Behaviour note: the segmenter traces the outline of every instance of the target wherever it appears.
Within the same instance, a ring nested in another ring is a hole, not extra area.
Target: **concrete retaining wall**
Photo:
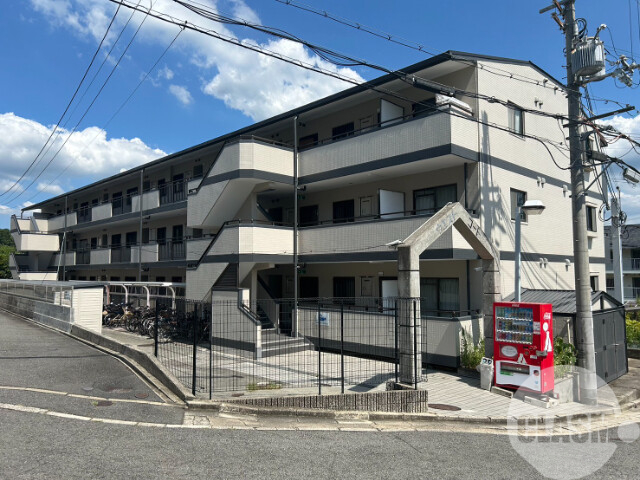
[[[313,409],[348,411],[400,412],[405,413],[425,413],[428,409],[428,392],[424,390],[394,390],[394,391],[358,393],[345,395],[338,394],[332,395],[318,395],[244,399],[231,401],[226,403],[238,404],[259,407],[278,408]]]
[[[71,308],[66,305],[57,305],[50,303],[41,301],[31,298],[17,296],[4,293],[0,293],[0,307],[8,311],[51,327],[69,333],[71,330]]]

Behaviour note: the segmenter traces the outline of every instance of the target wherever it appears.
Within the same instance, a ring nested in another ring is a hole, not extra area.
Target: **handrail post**
[[[192,393],[195,397],[196,393],[196,388],[197,374],[196,376],[197,348],[197,304],[194,304],[193,319],[193,361],[192,384]]]

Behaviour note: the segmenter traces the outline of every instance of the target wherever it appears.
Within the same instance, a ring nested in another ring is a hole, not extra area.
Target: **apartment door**
[[[132,197],[137,195],[138,193],[138,187],[127,189],[125,203],[124,212],[127,213],[132,211]]]
[[[173,183],[173,187],[172,191],[173,195],[173,202],[181,201],[186,199],[186,194],[184,182],[184,174],[177,174],[172,177]]]
[[[158,180],[157,184],[159,195],[159,201],[160,205],[168,203],[168,192],[166,183],[164,178]]]
[[[125,237],[126,247],[123,254],[124,256],[123,261],[127,261],[127,262],[131,261],[131,248],[137,245],[137,231],[127,232]]]
[[[366,196],[364,197],[360,197],[360,217],[363,217],[363,219],[369,219],[373,214],[373,198],[370,196]]]
[[[121,234],[113,234],[111,237],[111,263],[118,263],[122,261],[121,237]]]

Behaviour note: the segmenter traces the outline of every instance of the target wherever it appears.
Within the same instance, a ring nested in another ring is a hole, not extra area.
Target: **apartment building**
[[[624,303],[637,303],[640,296],[640,225],[626,225],[622,228],[621,241],[622,271],[623,277],[623,286],[622,291]],[[605,233],[606,279],[606,289],[608,293],[614,294],[613,248],[610,230],[610,226],[604,226]]]
[[[354,304],[397,295],[397,252],[387,245],[406,238],[448,202],[460,202],[500,252],[501,291],[504,296],[514,293],[514,231],[517,206],[528,200],[541,200],[547,208],[541,216],[522,217],[522,288],[567,290],[574,288],[570,179],[568,157],[562,125],[556,119],[535,113],[567,114],[567,100],[562,84],[531,62],[449,51],[401,70],[405,74],[457,89],[453,97],[420,88],[395,75],[387,75],[245,128],[28,207],[10,226],[20,254],[11,259],[15,278],[120,281],[186,281],[186,297],[201,300],[226,289],[244,289],[251,299],[294,297],[294,249],[299,263],[298,297],[351,297]],[[482,310],[481,260],[457,231],[450,228],[420,256],[420,285],[425,309],[435,314]],[[593,190],[588,195],[591,278],[596,287],[605,283],[604,228],[595,214],[603,198]],[[296,194],[293,186],[296,176],[300,186]],[[298,221],[297,238],[293,238],[296,217]]]

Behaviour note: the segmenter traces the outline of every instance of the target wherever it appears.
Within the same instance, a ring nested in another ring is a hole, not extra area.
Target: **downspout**
[[[292,314],[292,336],[297,335],[298,329],[298,318],[297,314],[298,298],[298,137],[297,133],[298,115],[295,115],[293,132],[294,136],[293,163],[293,182],[294,190],[293,241],[294,290],[294,302]]]
[[[63,267],[63,281],[66,281],[66,238],[67,230],[68,208],[68,196],[69,195],[65,196],[64,218],[63,249],[63,255],[62,259]]]
[[[142,263],[141,259],[142,255],[142,236],[143,214],[143,185],[144,167],[140,171],[140,196],[139,213],[140,211],[139,220],[138,247],[139,260],[138,265],[138,281],[141,282],[142,270]]]

